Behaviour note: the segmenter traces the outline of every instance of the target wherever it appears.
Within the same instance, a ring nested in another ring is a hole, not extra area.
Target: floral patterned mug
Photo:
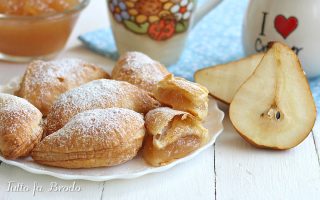
[[[195,24],[218,4],[222,0],[210,0],[195,10],[197,0],[107,0],[110,16],[111,25],[119,53],[121,55],[128,51],[139,51],[147,54],[151,57],[167,65],[173,64],[178,60],[183,49],[186,38],[189,30]]]

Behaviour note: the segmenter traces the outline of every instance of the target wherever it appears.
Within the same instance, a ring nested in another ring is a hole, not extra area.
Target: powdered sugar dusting
[[[132,64],[133,67],[139,68],[142,66],[140,65],[147,64],[152,64],[156,62],[148,56],[140,52],[132,51],[133,52],[129,52],[124,55],[123,58],[126,57],[128,61],[132,61],[135,63],[130,63],[130,62],[128,63]],[[121,61],[121,58],[120,59]]]
[[[100,109],[90,110],[76,115],[60,130],[46,137],[44,140],[54,142],[54,146],[58,145],[54,148],[68,148],[68,152],[79,151],[79,147],[87,150],[99,150],[100,147],[107,148],[111,148],[118,145],[132,141],[134,139],[143,137],[143,133],[138,130],[144,127],[144,120],[142,115],[131,110],[120,108],[111,108],[107,109]],[[95,146],[88,146],[88,144],[100,144]]]
[[[111,80],[97,80],[81,86],[61,95],[52,108],[52,112],[54,113],[56,109],[55,108],[63,106],[65,113],[69,113],[76,108],[80,110],[92,108],[96,105],[104,105],[107,103],[110,105],[114,105],[121,104],[119,97],[125,97],[127,88],[121,87],[122,83],[117,81]]]
[[[94,65],[78,59],[61,59],[63,60],[51,61],[47,62],[39,60],[34,62],[30,63],[23,78],[20,89],[17,93],[17,95],[26,99],[38,108],[44,115],[48,114],[50,108],[56,99],[63,93],[71,89],[93,80],[103,78],[107,78],[108,74],[98,67]]]
[[[68,76],[70,79],[74,79],[78,77],[77,76],[79,70],[79,66],[85,62],[78,59],[64,59],[60,60],[47,62],[38,60],[30,64],[31,65],[35,65],[37,66],[37,70],[35,70],[34,79],[30,80],[31,81],[46,83],[50,83],[55,82],[57,78],[62,77]]]
[[[127,81],[135,85],[139,86],[143,89],[149,90],[149,91],[153,89],[149,87],[154,85],[158,82],[163,79],[165,75],[169,74],[165,67],[158,62],[153,60],[145,54],[138,52],[129,52],[120,58],[115,67],[112,74],[114,79]]]
[[[160,81],[164,76],[170,72],[164,72],[159,69],[159,66],[161,66],[161,64],[151,59],[151,58],[144,54],[139,52],[130,52],[125,55],[127,55],[126,60],[127,64],[122,67],[129,69],[128,70],[132,69],[135,73],[133,73],[133,75],[138,76],[143,76],[147,82],[149,80],[153,82],[156,81]]]
[[[61,59],[63,60],[52,61],[48,62],[39,60],[34,62],[30,63],[30,68],[36,68],[32,72],[32,77],[23,81],[26,81],[25,86],[25,90],[32,92],[36,88],[35,85],[41,85],[41,87],[46,88],[46,85],[51,86],[55,84],[60,84],[61,78],[66,79],[73,82],[77,82],[77,79],[83,72],[80,67],[86,64],[84,61],[77,59]],[[40,97],[44,96],[49,92],[45,90],[41,90],[37,92]]]
[[[27,101],[21,98],[8,94],[0,93],[0,133],[12,134],[16,133],[18,129],[22,128],[22,126],[27,125],[23,123],[30,121],[30,119],[34,119],[37,115],[41,120],[41,113],[32,105]]]
[[[144,91],[126,82],[106,79],[99,80],[96,80],[69,91],[61,95],[59,99],[54,104],[48,116],[47,131],[47,135],[59,129],[69,121],[71,117],[79,113],[87,110],[109,108],[115,107],[126,108],[137,111],[138,112],[145,113],[152,109],[160,106],[160,103],[152,98]]]

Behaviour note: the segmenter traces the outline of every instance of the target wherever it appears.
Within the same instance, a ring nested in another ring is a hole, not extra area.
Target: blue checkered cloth
[[[168,67],[169,71],[178,76],[181,76],[192,81],[194,72],[199,69],[208,66],[224,63],[244,57],[244,53],[242,43],[242,26],[244,14],[247,6],[248,0],[224,0],[221,4],[204,18],[189,34],[185,49],[179,61],[175,64]],[[118,58],[118,54],[111,30],[110,28],[104,28],[81,35],[79,38],[88,48],[98,53],[115,60]],[[320,108],[320,77],[309,80],[312,92],[317,104],[318,111]]]

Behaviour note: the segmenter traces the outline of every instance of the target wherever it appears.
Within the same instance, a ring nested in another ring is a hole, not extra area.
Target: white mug
[[[289,45],[292,49],[299,57],[305,72],[308,77],[314,77],[320,75],[320,56],[318,52],[320,41],[320,0],[251,0],[247,12],[243,28],[243,45],[247,54],[252,54],[257,52],[266,51],[268,41],[281,41]]]
[[[209,0],[197,9],[195,9],[197,0],[107,0],[110,16],[111,25],[115,39],[118,51],[121,55],[128,51],[139,51],[144,53],[166,65],[174,64],[179,58],[183,50],[184,46],[189,30],[204,16],[218,4],[222,0]]]

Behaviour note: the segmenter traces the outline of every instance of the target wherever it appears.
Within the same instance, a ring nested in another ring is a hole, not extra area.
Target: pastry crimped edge
[[[156,88],[153,93],[155,98],[163,104],[178,110],[184,111],[190,113],[198,118],[202,120],[207,116],[208,112],[208,103],[209,99],[208,97],[209,91],[203,86],[199,84],[191,82],[179,77],[174,77],[171,73],[158,83]]]
[[[112,79],[124,81],[128,82],[138,87],[147,91],[152,95],[157,83],[165,77],[169,73],[165,66],[158,62],[152,59],[148,56],[142,53],[138,52],[128,52],[122,56],[116,63],[111,75]]]
[[[95,65],[79,59],[67,58],[69,59],[65,59],[53,61],[47,61],[37,60],[30,63],[27,68],[21,81],[19,90],[15,92],[16,95],[25,99],[26,99],[36,107],[46,116],[55,100],[63,93],[69,90],[96,79],[110,78],[109,74],[99,67]]]
[[[160,102],[153,98],[145,91],[127,82],[107,79],[100,79],[88,83],[67,92],[61,95],[58,100],[54,103],[48,116],[45,131],[47,135],[48,135],[60,129],[75,115],[86,110],[110,108],[112,107],[127,108],[140,113],[147,113],[148,111],[161,106]]]
[[[146,122],[145,125],[147,130],[147,134],[145,138],[144,145],[142,153],[144,160],[149,164],[153,166],[160,166],[165,165],[175,160],[186,156],[192,152],[199,148],[203,145],[208,141],[208,130],[203,127],[200,120],[189,113],[172,109],[167,107],[162,107],[153,110],[148,113],[145,118]],[[170,153],[171,158],[170,156],[161,159],[159,155],[164,154],[167,150],[172,149],[178,149],[174,147],[176,146],[180,150]],[[196,142],[194,147],[186,146],[185,142],[192,142],[196,141]],[[184,150],[187,152],[178,152]]]
[[[142,115],[134,111],[122,108],[111,108],[107,109],[98,109],[86,111],[75,116],[60,130],[44,138],[36,147],[31,154],[35,162],[46,165],[67,168],[87,168],[111,166],[121,164],[134,158],[141,147],[145,133],[144,120]]]
[[[0,93],[0,121],[1,125],[0,130],[0,149],[1,153],[5,158],[10,159],[16,159],[16,158],[28,156],[35,145],[39,143],[42,137],[43,132],[43,128],[42,115],[40,111],[26,100],[9,94]]]

